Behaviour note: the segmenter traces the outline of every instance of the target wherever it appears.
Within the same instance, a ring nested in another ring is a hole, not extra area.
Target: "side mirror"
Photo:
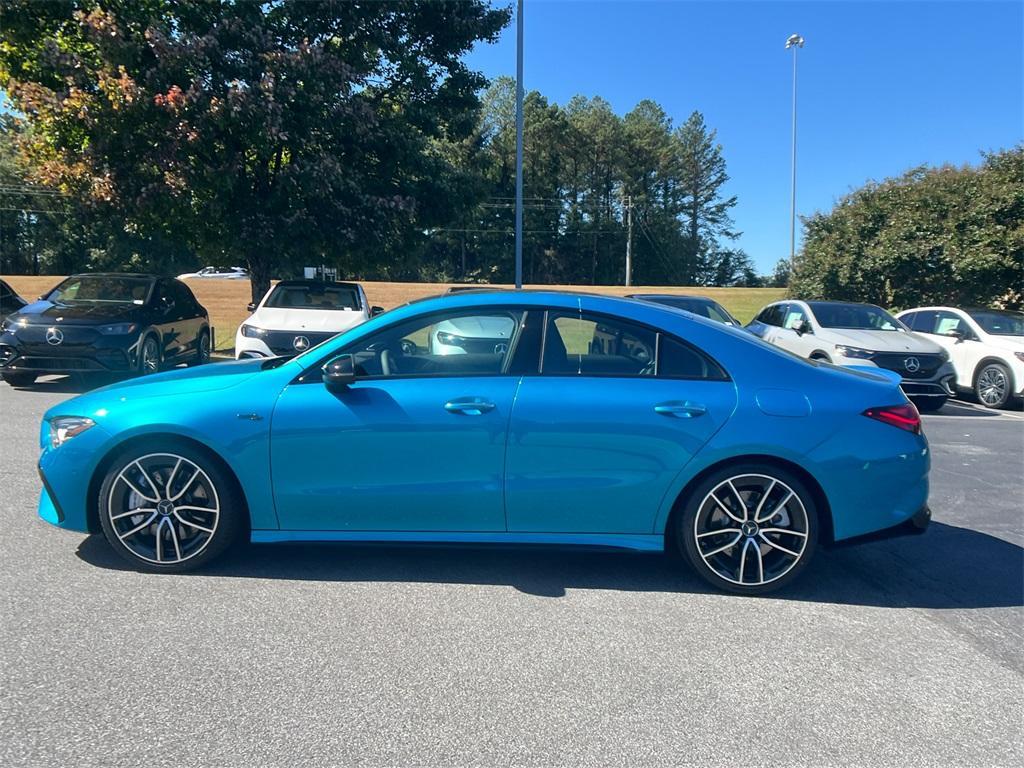
[[[329,361],[322,368],[323,379],[328,389],[341,389],[356,381],[354,357],[350,354],[343,354]]]
[[[944,335],[951,338],[955,339],[957,343],[962,342],[965,338],[965,334],[961,331],[955,329],[951,329],[946,331]]]
[[[255,302],[251,302],[247,304],[247,311],[251,313],[255,312],[257,307],[257,305]]]
[[[798,335],[811,334],[813,335],[813,329],[809,321],[805,319],[799,322],[794,328],[794,329]]]
[[[370,312],[370,317],[374,317],[385,312],[385,308],[378,306],[372,306]]]

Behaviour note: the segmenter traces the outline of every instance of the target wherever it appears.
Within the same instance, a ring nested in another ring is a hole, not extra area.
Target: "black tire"
[[[211,455],[186,443],[169,440],[125,449],[111,462],[100,489],[97,506],[102,533],[116,553],[138,570],[150,572],[186,572],[200,568],[217,558],[240,539],[247,527],[244,523],[245,508],[234,480]],[[194,467],[196,476],[189,479]]]
[[[24,372],[11,372],[2,374],[2,379],[11,386],[16,387],[25,387],[33,385],[37,378],[36,374]]]
[[[996,362],[990,362],[979,367],[974,379],[974,393],[979,403],[988,408],[999,409],[1006,407],[1013,399],[1012,374],[1006,365]]]
[[[136,364],[136,372],[138,376],[159,372],[162,362],[157,338],[153,334],[148,334],[140,344]]]
[[[682,507],[675,517],[675,540],[684,557],[701,577],[717,588],[738,594],[759,595],[775,591],[787,585],[801,573],[813,556],[817,544],[819,527],[818,512],[812,495],[802,481],[790,472],[770,464],[740,463],[722,467],[704,479],[682,503]],[[754,518],[759,511],[762,520],[759,525]],[[714,490],[718,499],[718,504],[710,496]],[[745,510],[739,507],[739,499],[744,500]],[[790,490],[794,496],[784,502]],[[726,514],[724,504],[733,515]],[[733,493],[730,482],[739,496]]]
[[[819,361],[822,362],[831,363],[830,357],[826,354],[820,353],[813,353],[810,357],[811,360]]]
[[[208,330],[204,328],[197,339],[196,344],[196,352],[190,365],[195,366],[202,365],[208,363],[210,359],[210,334]]]
[[[912,402],[920,413],[931,413],[939,411],[946,403],[948,399],[947,397],[927,397],[925,398],[911,398]]]

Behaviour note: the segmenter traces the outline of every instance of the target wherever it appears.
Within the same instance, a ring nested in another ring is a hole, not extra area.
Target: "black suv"
[[[55,373],[123,372],[144,374],[157,371],[163,366],[184,362],[203,363],[209,359],[211,335],[208,314],[185,284],[175,279],[139,274],[113,273],[75,275],[66,279],[47,294],[8,316],[0,329],[0,377],[15,387],[30,385],[39,375]]]

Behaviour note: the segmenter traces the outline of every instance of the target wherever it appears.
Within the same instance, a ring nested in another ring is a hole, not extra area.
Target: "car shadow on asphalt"
[[[605,549],[478,546],[375,545],[347,544],[290,544],[246,546],[199,572],[198,576],[332,582],[398,582],[452,584],[506,585],[532,595],[557,598],[574,589],[716,594],[714,590],[672,556],[611,551]],[[966,528],[934,523],[925,535],[846,547],[822,549],[796,583],[772,595],[772,599],[871,606],[946,609],[1005,607],[1024,605],[1024,547]],[[98,534],[84,539],[77,556],[94,566],[116,570],[130,570]]]

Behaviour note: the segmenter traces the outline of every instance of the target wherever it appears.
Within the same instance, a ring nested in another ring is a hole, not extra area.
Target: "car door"
[[[773,343],[803,357],[809,357],[817,348],[817,340],[813,332],[805,332],[796,330],[804,327],[804,323],[810,324],[809,312],[800,303],[795,302],[784,305],[781,327],[774,329]]]
[[[510,350],[517,341],[521,310],[454,310],[388,326],[338,352],[352,355],[357,380],[340,390],[330,390],[320,377],[320,360],[281,392],[271,420],[271,470],[279,522],[284,529],[347,531],[506,531],[502,484],[508,425],[519,376],[509,372]],[[429,352],[428,343],[440,324],[472,325],[475,320],[503,337],[461,337],[461,353],[440,355]]]
[[[505,488],[508,529],[516,532],[615,533],[651,534],[664,495],[677,475],[731,415],[737,401],[733,384],[715,361],[682,341],[637,324],[583,310],[550,310],[545,318],[541,373],[523,377],[513,409],[507,455]]]
[[[179,355],[193,356],[197,348],[199,336],[203,328],[205,319],[195,298],[190,289],[184,284],[178,281],[173,280],[168,282],[173,291],[175,302],[176,329],[180,345]]]
[[[929,310],[918,313],[913,322],[912,329],[916,332],[926,334],[928,338],[946,350],[957,373],[958,385],[967,387],[972,386],[973,372],[983,356],[983,346],[965,318],[958,313],[948,310]]]
[[[774,343],[775,335],[778,328],[781,324],[785,304],[774,304],[764,308],[752,322],[746,327],[753,333],[767,342]]]

